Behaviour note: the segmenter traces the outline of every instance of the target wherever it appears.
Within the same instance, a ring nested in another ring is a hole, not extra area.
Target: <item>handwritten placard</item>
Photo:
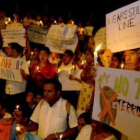
[[[28,29],[27,33],[30,41],[33,42],[41,44],[45,44],[47,36],[47,30],[44,28],[39,27],[37,26],[31,25]]]
[[[74,53],[77,44],[78,42],[78,38],[76,34],[75,34],[77,26],[73,26],[71,27],[64,25],[65,26],[56,25],[52,25],[50,28],[48,33],[47,36],[46,44],[45,45],[49,47],[52,52],[63,53],[64,53],[65,50],[69,49],[73,51]]]
[[[106,27],[103,27],[99,29],[96,33],[94,38],[95,42],[95,48],[99,45],[101,44],[100,50],[105,50],[106,48]]]
[[[11,29],[5,29],[1,30],[2,35],[4,43],[3,46],[6,47],[8,46],[8,43],[15,42],[19,43],[21,46],[25,47],[26,45],[25,33],[25,29],[24,28],[20,28],[16,29],[18,28],[15,28]]]
[[[138,1],[124,7],[114,11],[106,15],[106,25],[107,31],[106,29],[107,35],[107,48],[112,50],[112,52],[117,52],[132,49],[140,47],[140,10],[140,1]]]
[[[70,80],[69,77],[70,74],[75,76],[76,77],[80,79],[80,75],[82,70],[73,70],[69,71],[60,71],[59,74],[59,79],[62,84],[62,90],[65,91],[77,91],[81,90],[81,83],[77,81],[73,80]]]
[[[25,67],[25,61],[21,59],[18,59],[6,57],[0,57],[0,78],[3,79],[14,81],[22,82],[22,77],[20,73],[20,69],[23,69],[24,71]]]
[[[95,95],[93,109],[93,113],[92,115],[93,119],[101,121],[113,127],[134,140],[139,140],[140,138],[139,128],[140,126],[140,72],[133,71],[127,70],[123,70],[110,68],[98,67],[97,70],[97,74],[95,88]],[[130,126],[132,127],[127,127]]]

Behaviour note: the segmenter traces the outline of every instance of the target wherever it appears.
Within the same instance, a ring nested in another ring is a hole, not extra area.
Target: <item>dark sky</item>
[[[6,11],[6,12],[8,16],[12,16],[13,14],[17,9],[17,7],[16,3],[18,3],[18,11],[23,18],[26,12],[26,11],[30,10],[34,15],[38,13],[43,14],[41,15],[46,14],[46,10],[48,16],[53,15],[57,17],[60,16],[61,16],[68,21],[69,17],[74,19],[76,21],[85,21],[91,19],[92,19],[94,25],[99,26],[105,26],[105,16],[106,14],[115,10],[119,8],[127,5],[136,1],[137,0],[95,0],[97,1],[89,0],[67,0],[63,1],[59,0],[55,1],[49,0],[51,1],[45,0],[12,0],[7,2],[6,0],[2,2],[4,3],[2,4],[0,4],[0,9]],[[47,11],[46,9],[47,6]]]

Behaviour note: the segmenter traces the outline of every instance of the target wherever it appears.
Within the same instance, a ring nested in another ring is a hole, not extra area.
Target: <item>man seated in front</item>
[[[61,83],[56,79],[48,79],[45,81],[44,88],[44,100],[40,101],[40,102],[35,109],[30,119],[31,119],[32,123],[30,125],[26,126],[26,130],[29,131],[34,131],[38,129],[38,136],[39,136],[45,140],[50,139],[66,138],[70,138],[76,131],[77,123],[77,118],[76,113],[73,106],[61,97],[61,93],[62,87]]]

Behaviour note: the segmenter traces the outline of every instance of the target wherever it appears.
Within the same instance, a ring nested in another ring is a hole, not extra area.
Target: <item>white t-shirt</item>
[[[30,119],[34,122],[38,123],[39,125],[38,132],[38,136],[44,139],[49,135],[58,132],[64,132],[66,130],[67,124],[66,117],[67,119],[66,103],[67,101],[61,98],[51,107],[49,105],[45,100],[43,100],[40,102],[39,103],[35,109]],[[76,127],[78,125],[77,120],[76,112],[75,111],[73,106],[71,105],[70,109],[69,120],[69,127],[72,128]]]
[[[5,90],[6,94],[13,95],[19,93],[25,92],[27,81],[23,79],[22,82],[18,82],[9,80],[6,81],[6,85]],[[24,61],[23,66],[22,64],[21,69],[23,69],[28,76],[29,72],[29,69],[26,61]],[[19,56],[18,59],[20,58]]]
[[[69,65],[64,65],[63,62],[58,69],[61,71],[64,71],[62,70],[67,71],[68,71],[72,70],[73,66],[72,63],[67,64]]]

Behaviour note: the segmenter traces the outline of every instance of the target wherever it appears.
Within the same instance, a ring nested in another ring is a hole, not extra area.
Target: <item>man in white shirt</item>
[[[6,81],[5,94],[6,92],[5,97],[8,104],[8,108],[7,108],[10,113],[12,113],[14,108],[15,108],[15,105],[24,101],[26,95],[25,93],[27,81],[27,78],[29,73],[28,66],[26,62],[22,63],[19,67],[20,67],[20,73],[22,77],[22,82],[13,81],[9,80]],[[8,47],[12,48],[11,49],[11,52],[12,58],[22,59],[21,56],[23,49],[23,47],[18,44],[19,43],[14,43],[9,43]]]
[[[66,138],[70,138],[76,131],[77,123],[77,118],[74,107],[61,97],[61,93],[62,87],[61,83],[56,79],[47,79],[44,85],[44,99],[46,100],[43,100],[38,104],[33,113],[30,119],[31,119],[32,123],[28,126],[26,128],[27,131],[34,131],[38,129],[38,136],[39,136],[45,140],[50,139]],[[69,127],[69,128],[66,132],[67,127]]]

